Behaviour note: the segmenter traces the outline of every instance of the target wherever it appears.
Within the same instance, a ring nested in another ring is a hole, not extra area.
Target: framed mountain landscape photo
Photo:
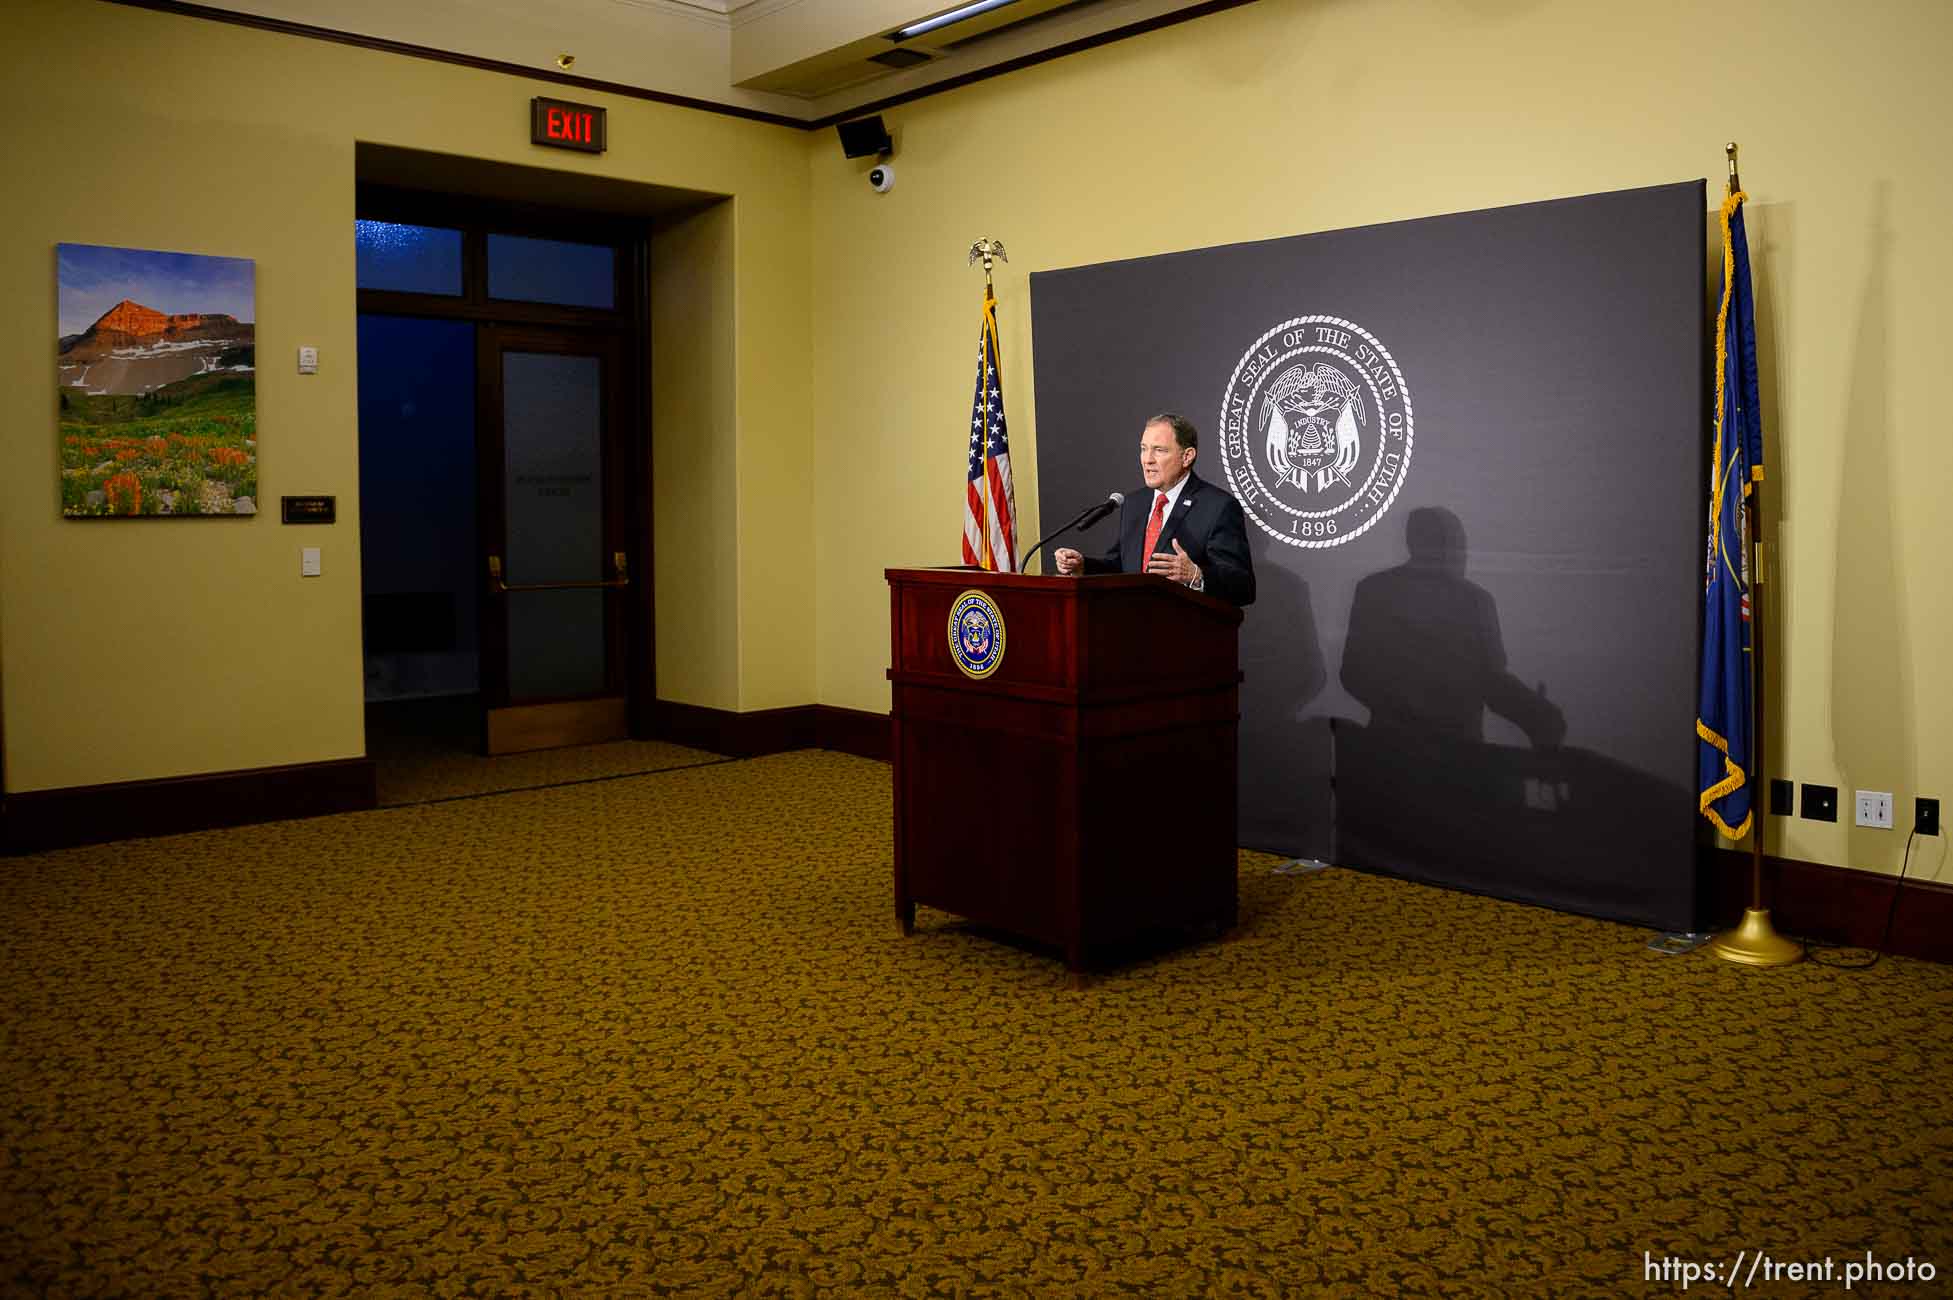
[[[258,495],[255,416],[254,263],[249,259],[61,243],[58,247],[58,456],[62,513],[69,518],[253,516]]]

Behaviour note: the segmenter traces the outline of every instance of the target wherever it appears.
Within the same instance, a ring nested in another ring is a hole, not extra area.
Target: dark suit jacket
[[[1253,602],[1256,590],[1251,556],[1248,549],[1243,511],[1234,496],[1191,473],[1164,524],[1154,551],[1171,555],[1175,539],[1202,571],[1205,593],[1242,607]],[[1144,572],[1143,539],[1156,494],[1144,485],[1126,494],[1121,510],[1118,544],[1100,554],[1082,556],[1086,573]]]

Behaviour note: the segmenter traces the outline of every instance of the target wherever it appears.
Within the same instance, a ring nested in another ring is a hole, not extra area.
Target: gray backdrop
[[[1240,808],[1243,843],[1666,928],[1692,929],[1695,921],[1693,749],[1710,373],[1705,315],[1705,182],[1692,182],[1033,274],[1040,515],[1052,527],[1112,490],[1140,491],[1135,453],[1144,417],[1164,408],[1187,414],[1203,433],[1196,472],[1244,499],[1260,592],[1245,621]],[[1109,545],[1109,522],[1076,545]]]

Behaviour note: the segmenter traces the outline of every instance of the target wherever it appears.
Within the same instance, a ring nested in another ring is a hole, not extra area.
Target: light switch
[[[301,549],[301,576],[312,577],[321,575],[321,552],[319,547],[306,547]]]
[[[298,361],[297,366],[299,374],[316,374],[318,370],[319,358],[317,347],[301,346],[298,350]]]

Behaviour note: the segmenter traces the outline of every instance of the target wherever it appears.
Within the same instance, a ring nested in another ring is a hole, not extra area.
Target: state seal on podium
[[[1001,663],[1005,652],[1005,621],[997,605],[984,592],[968,589],[956,598],[949,614],[947,632],[951,654],[963,674],[974,679],[983,679],[994,673]]]

